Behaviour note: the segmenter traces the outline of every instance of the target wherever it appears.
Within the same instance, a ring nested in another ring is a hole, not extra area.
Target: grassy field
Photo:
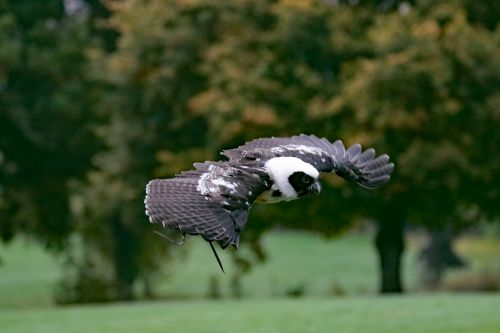
[[[302,289],[306,296],[323,296],[334,292],[353,293],[364,293],[376,290],[377,282],[376,278],[377,274],[376,259],[370,238],[364,234],[353,234],[331,241],[312,234],[288,232],[278,234],[271,234],[265,237],[264,244],[270,259],[264,263],[259,265],[248,274],[243,277],[241,282],[244,296],[249,297],[267,297],[282,296],[294,290]],[[158,289],[162,294],[175,295],[182,297],[195,297],[208,294],[209,279],[200,280],[200,276],[210,277],[212,281],[216,280],[223,295],[230,294],[231,274],[234,270],[230,257],[227,253],[219,251],[227,273],[223,275],[212,256],[208,244],[198,239],[189,239],[190,249],[177,249],[188,252],[188,259],[172,268],[175,272],[170,279],[162,279]]]
[[[253,298],[281,297],[298,290],[306,297],[322,297],[340,294],[373,294],[377,288],[377,261],[370,236],[366,234],[349,234],[334,240],[328,240],[313,234],[290,232],[270,233],[263,239],[269,258],[265,263],[257,265],[250,273],[242,277],[241,282],[243,296]],[[25,307],[49,305],[62,270],[56,259],[43,250],[35,243],[20,240],[6,246],[0,244],[0,253],[3,263],[0,268],[0,307]],[[232,275],[235,271],[230,255],[227,251],[219,251],[227,273],[221,273],[208,244],[199,238],[191,237],[185,246],[175,248],[177,261],[164,266],[164,272],[156,276],[157,293],[164,297],[179,299],[203,298],[209,294],[210,284],[217,283],[221,296],[231,296]],[[414,288],[414,249],[411,246],[405,258],[405,273],[408,287]],[[239,251],[245,251],[244,247]]]
[[[333,240],[328,240],[313,234],[292,232],[271,233],[264,237],[264,245],[269,256],[268,261],[258,265],[248,274],[243,276],[241,280],[242,294],[247,298],[259,298],[282,297],[295,291],[301,292],[303,297],[325,297],[343,295],[373,295],[377,289],[377,259],[373,248],[371,236],[366,233],[352,233]],[[52,304],[52,296],[62,271],[61,265],[37,244],[20,239],[9,245],[0,245],[0,308],[46,306]],[[231,296],[232,277],[235,270],[228,252],[219,251],[225,266],[227,274],[221,274],[207,243],[198,238],[189,238],[186,245],[175,249],[178,253],[176,262],[165,266],[164,272],[156,276],[156,292],[163,297],[181,299],[204,298],[210,293],[210,284],[216,283],[221,296]],[[492,239],[463,238],[457,242],[457,248],[471,264],[471,269],[462,271],[452,271],[448,275],[446,279],[455,283],[457,279],[471,280],[488,270],[500,272],[500,243]],[[407,289],[411,291],[418,290],[415,255],[419,240],[414,237],[408,243],[407,249],[404,259],[404,279]]]
[[[41,306],[51,304],[55,286],[61,273],[61,267],[53,256],[51,256],[37,244],[21,239],[20,239],[9,245],[0,245],[0,308],[13,307]]]
[[[0,245],[0,332],[121,332],[165,332],[169,330],[192,332],[380,332],[449,332],[500,333],[500,294],[417,294],[415,255],[419,239],[411,238],[405,258],[404,274],[407,287],[415,293],[402,297],[377,297],[377,266],[370,235],[363,233],[351,233],[335,240],[326,240],[313,234],[284,232],[268,234],[263,240],[270,259],[242,278],[241,283],[244,297],[241,301],[231,298],[231,278],[234,271],[229,254],[220,252],[228,274],[220,272],[207,244],[195,238],[189,238],[188,245],[176,249],[182,256],[168,266],[165,273],[157,276],[157,292],[176,301],[139,302],[128,304],[94,305],[55,307],[52,303],[52,294],[62,270],[56,259],[35,244],[21,239],[7,246]],[[453,272],[448,275],[447,280],[475,277],[486,269],[500,269],[500,243],[491,239],[464,238],[457,242],[457,250],[471,262],[470,270]],[[206,299],[210,289],[210,281],[217,284],[223,298],[219,300]],[[287,298],[291,291],[303,292],[302,298]]]
[[[340,332],[344,333],[357,332],[411,333],[415,332],[438,333],[500,333],[500,295],[475,295],[434,295],[430,296],[342,298],[332,299],[310,298],[295,300],[286,299],[266,300],[255,299],[240,301],[227,300],[223,301],[184,301],[128,304],[101,306],[84,306],[49,309],[29,309],[21,311],[4,310],[0,312],[0,331],[11,333],[53,332],[78,333],[111,332],[130,333],[143,332],[186,332],[249,333],[264,332],[273,333]]]

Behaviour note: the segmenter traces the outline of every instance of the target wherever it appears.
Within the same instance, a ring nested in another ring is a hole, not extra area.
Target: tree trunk
[[[419,270],[419,275],[420,281],[425,288],[430,289],[436,289],[440,287],[445,271],[451,268],[458,268],[467,266],[466,261],[453,251],[453,234],[447,229],[442,230],[434,230],[430,232],[430,236],[429,243],[423,247],[418,256]]]
[[[155,297],[155,292],[154,292],[151,280],[151,274],[148,273],[144,275],[143,280],[143,294],[144,298],[149,299],[154,299]]]
[[[113,264],[114,265],[116,296],[118,300],[130,300],[134,298],[133,288],[133,284],[138,274],[138,268],[136,264],[136,241],[131,231],[127,230],[127,226],[122,223],[118,213],[117,216],[112,217],[113,239],[114,243]]]
[[[402,219],[397,218],[387,219],[387,218],[378,223],[378,228],[375,243],[379,255],[380,275],[380,289],[381,293],[403,293],[403,287],[401,279],[401,261],[404,248],[404,236]]]

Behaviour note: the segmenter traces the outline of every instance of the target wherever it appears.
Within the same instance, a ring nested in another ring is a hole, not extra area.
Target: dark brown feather
[[[160,223],[166,228],[177,230],[192,235],[200,235],[207,241],[217,241],[223,249],[231,245],[238,248],[240,233],[246,225],[249,210],[256,197],[268,188],[269,184],[266,175],[257,170],[247,171],[242,168],[227,163],[215,163],[209,168],[209,162],[198,164],[199,170],[184,172],[175,178],[151,180],[146,188],[145,208],[151,223]],[[202,185],[200,188],[200,181],[203,177]]]

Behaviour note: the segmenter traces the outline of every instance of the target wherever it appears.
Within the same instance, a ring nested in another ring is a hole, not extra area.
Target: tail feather
[[[373,159],[374,158],[376,154],[374,149],[373,148],[369,148],[362,153],[356,158],[351,161],[354,163],[358,163],[360,164]]]
[[[350,160],[353,161],[361,154],[362,150],[361,145],[357,144],[353,144],[347,151],[347,154]]]

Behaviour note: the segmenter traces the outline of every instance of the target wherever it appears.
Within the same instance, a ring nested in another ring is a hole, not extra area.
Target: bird
[[[354,144],[346,149],[341,139],[332,143],[327,139],[311,135],[301,134],[289,137],[275,137],[254,139],[236,148],[221,151],[226,160],[193,163],[194,170],[184,171],[172,178],[164,179],[153,179],[147,183],[145,191],[145,212],[152,224],[160,224],[164,229],[176,230],[182,234],[182,245],[185,235],[199,235],[209,243],[222,271],[225,271],[212,243],[218,243],[223,250],[232,245],[237,250],[240,240],[240,235],[246,226],[250,209],[255,204],[271,204],[283,201],[291,201],[312,194],[320,195],[321,187],[319,177],[321,173],[334,173],[348,181],[352,181],[367,189],[374,189],[389,181],[394,165],[386,153],[377,157],[374,148],[363,150],[360,144]]]

